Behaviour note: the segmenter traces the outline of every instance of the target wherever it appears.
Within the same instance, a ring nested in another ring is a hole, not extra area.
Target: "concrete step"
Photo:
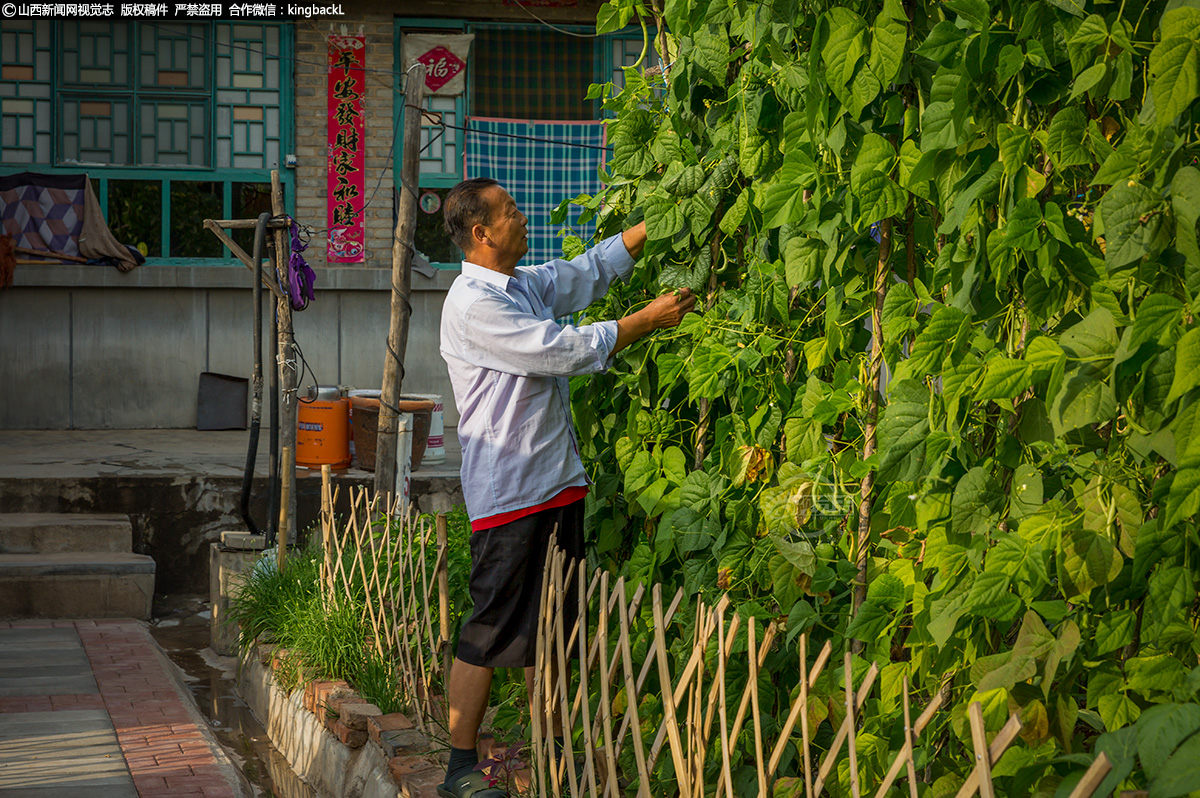
[[[76,553],[40,553],[0,554],[0,619],[63,618],[103,618],[126,617],[146,620],[150,617],[155,578],[155,563],[151,557],[127,553],[97,552]]]
[[[132,548],[132,528],[128,515],[69,513],[0,513],[0,554],[19,554],[85,552],[129,553]]]

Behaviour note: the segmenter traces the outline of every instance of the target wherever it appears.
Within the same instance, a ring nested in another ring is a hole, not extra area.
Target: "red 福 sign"
[[[365,245],[365,122],[363,114],[363,101],[365,93],[365,36],[330,36],[329,42],[328,107],[328,142],[327,193],[328,261],[332,263],[360,263],[364,261]]]

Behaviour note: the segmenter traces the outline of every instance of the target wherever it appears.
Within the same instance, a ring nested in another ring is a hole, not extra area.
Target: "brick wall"
[[[297,62],[295,68],[297,184],[296,215],[299,221],[319,229],[327,227],[327,168],[326,153],[328,116],[327,107],[327,35],[365,35],[366,43],[367,90],[363,105],[366,121],[366,195],[369,201],[366,211],[366,241],[365,266],[391,267],[393,168],[389,156],[393,141],[394,81],[390,74],[393,69],[393,16],[389,13],[360,13],[335,19],[300,20],[296,28]],[[324,238],[317,237],[304,255],[313,268],[327,265]]]

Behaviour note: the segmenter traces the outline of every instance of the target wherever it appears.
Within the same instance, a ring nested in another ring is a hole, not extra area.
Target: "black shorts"
[[[456,656],[461,662],[484,667],[528,667],[535,665],[536,643],[544,564],[551,537],[557,527],[557,545],[565,552],[567,567],[572,559],[582,561],[584,556],[583,533],[584,503],[582,499],[564,507],[548,509],[493,528],[472,533],[470,542],[472,562],[469,586],[475,609],[462,627]],[[577,569],[564,601],[564,630],[568,636],[577,616]]]

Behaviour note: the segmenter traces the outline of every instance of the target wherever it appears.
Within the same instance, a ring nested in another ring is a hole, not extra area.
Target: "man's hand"
[[[686,314],[694,309],[696,298],[689,289],[684,288],[658,297],[645,307],[619,320],[617,339],[613,349],[614,353],[637,341],[655,330],[678,326]]]

